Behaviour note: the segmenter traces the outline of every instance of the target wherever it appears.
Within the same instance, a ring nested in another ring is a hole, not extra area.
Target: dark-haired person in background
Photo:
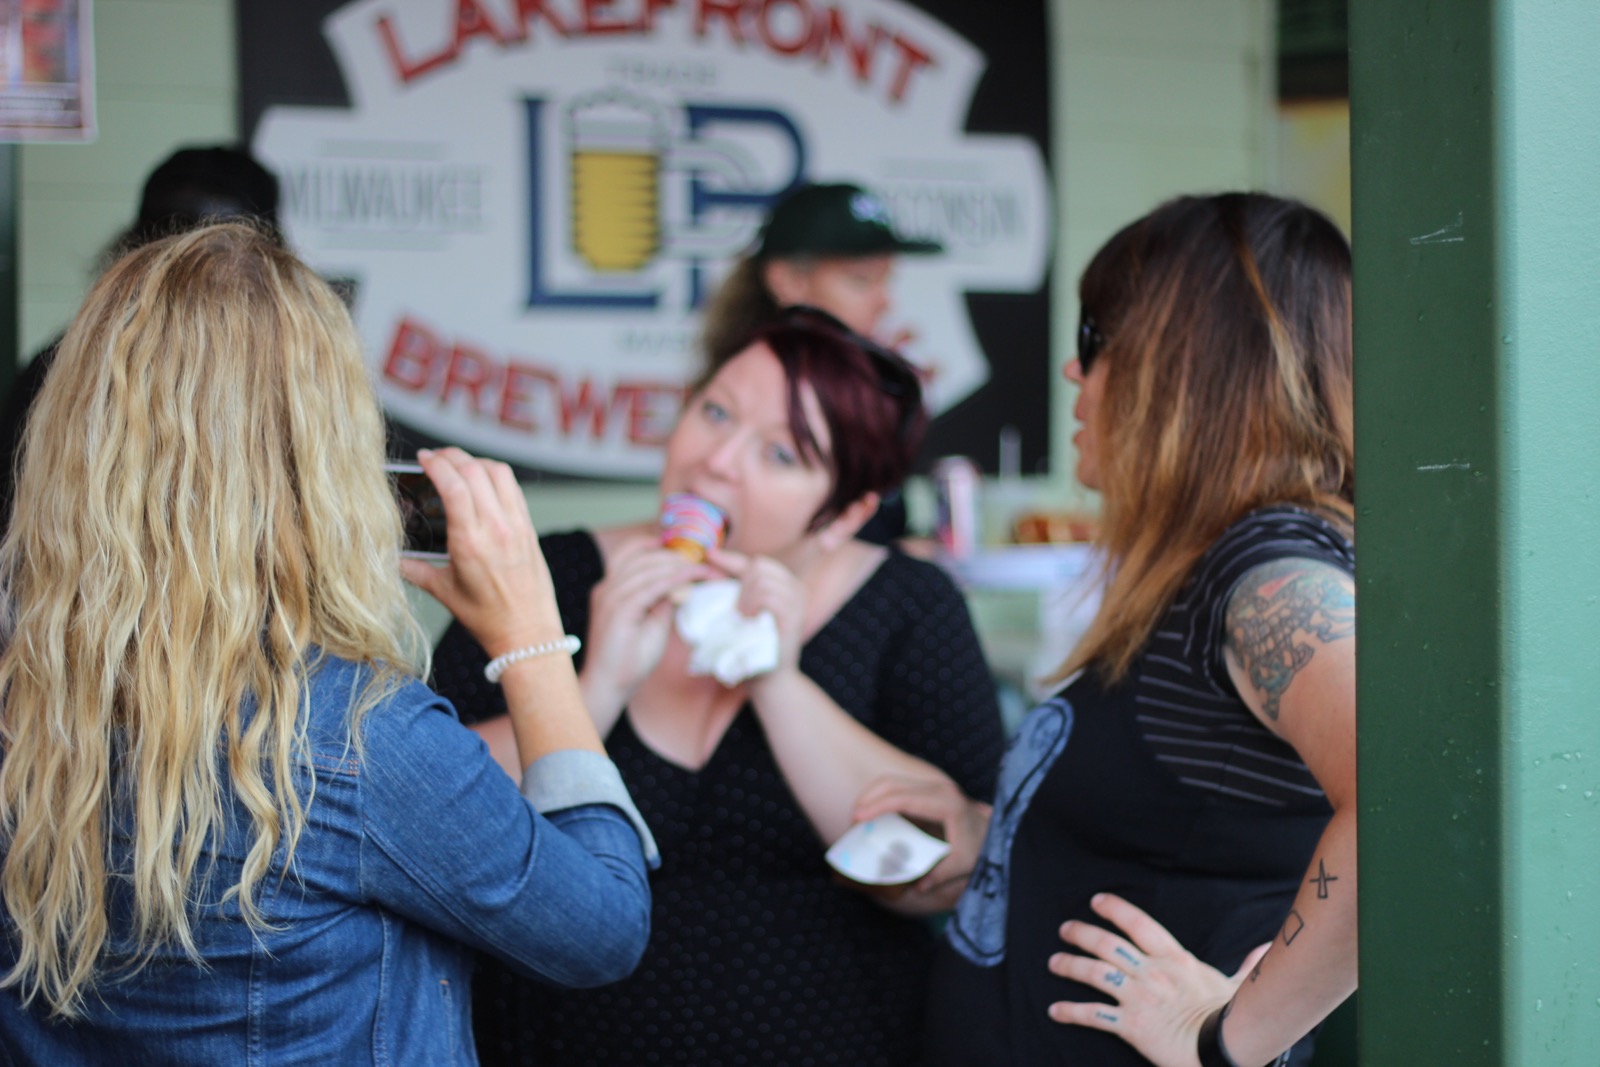
[[[102,256],[101,269],[115,259],[151,241],[192,228],[204,221],[246,219],[276,235],[278,227],[279,185],[275,176],[242,148],[225,145],[183,147],[173,152],[149,174],[143,187],[137,215],[130,226],[110,242]],[[35,355],[16,375],[6,398],[0,432],[0,531],[9,523],[17,452],[30,408],[55,357],[59,337]]]
[[[1350,248],[1329,219],[1299,203],[1253,193],[1177,198],[1120,231],[1094,256],[1080,283],[1079,355],[1066,372],[1079,385],[1078,480],[1103,494],[1101,543],[1110,560],[1109,582],[1093,625],[1057,676],[1065,688],[1028,715],[1006,755],[989,830],[940,951],[928,1013],[927,1063],[965,1067],[1012,1064],[1183,1067],[1308,1062],[1313,1028],[1356,988],[1355,632]],[[962,825],[977,807],[926,786],[882,782],[867,792],[857,817],[895,810]]]
[[[661,848],[662,866],[653,879],[652,941],[636,975],[621,985],[588,993],[554,991],[487,964],[476,981],[475,1024],[486,1064],[791,1064],[837,1062],[869,1067],[912,1063],[934,940],[926,924],[832,881],[824,848],[850,827],[853,800],[868,782],[887,773],[987,796],[1003,743],[995,691],[961,594],[938,567],[854,537],[884,490],[903,479],[926,426],[919,383],[910,365],[816,310],[794,308],[766,322],[696,387],[666,447],[661,493],[692,493],[722,509],[731,520],[727,545],[699,565],[662,546],[656,523],[544,537],[565,628],[585,639],[580,675],[588,707]],[[780,637],[777,668],[732,686],[688,672],[688,650],[673,627],[673,597],[692,583],[723,574],[742,579],[741,612],[771,611]],[[453,625],[435,650],[433,683],[461,707],[490,708],[495,695],[482,681],[485,654],[462,628]],[[911,916],[933,907],[914,892],[896,904]],[[503,751],[503,721],[478,726]]]

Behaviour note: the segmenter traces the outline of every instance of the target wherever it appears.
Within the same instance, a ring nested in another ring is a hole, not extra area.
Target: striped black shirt
[[[1200,560],[1190,579],[1159,623],[1137,665],[1136,700],[1138,728],[1160,762],[1188,786],[1278,807],[1297,797],[1320,797],[1323,793],[1308,768],[1289,745],[1268,731],[1243,703],[1229,677],[1223,658],[1226,609],[1243,576],[1260,565],[1288,558],[1316,559],[1353,575],[1354,547],[1330,522],[1307,510],[1280,506],[1255,511],[1230,527]]]

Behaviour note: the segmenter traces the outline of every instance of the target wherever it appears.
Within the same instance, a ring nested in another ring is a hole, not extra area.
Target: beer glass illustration
[[[661,248],[660,174],[667,136],[666,118],[657,105],[646,98],[616,90],[605,90],[578,97],[567,108],[567,123],[571,152],[571,218],[573,249],[596,272],[634,272],[648,264]]]

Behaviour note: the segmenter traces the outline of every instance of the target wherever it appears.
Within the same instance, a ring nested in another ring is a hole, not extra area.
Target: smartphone
[[[384,469],[389,473],[403,521],[405,539],[402,556],[440,561],[448,558],[446,517],[442,499],[430,480],[418,464],[403,462],[387,462]]]

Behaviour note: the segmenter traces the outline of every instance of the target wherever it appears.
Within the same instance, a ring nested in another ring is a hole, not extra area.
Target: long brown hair
[[[1122,678],[1207,547],[1230,525],[1254,509],[1278,503],[1317,509],[1352,530],[1354,483],[1350,259],[1349,245],[1331,220],[1303,204],[1260,194],[1232,193],[1171,200],[1116,234],[1094,257],[1079,283],[1081,305],[1106,340],[1098,359],[1107,363],[1104,392],[1095,416],[1103,497],[1102,534],[1111,572],[1101,610],[1056,679],[1091,664],[1110,682]]]

